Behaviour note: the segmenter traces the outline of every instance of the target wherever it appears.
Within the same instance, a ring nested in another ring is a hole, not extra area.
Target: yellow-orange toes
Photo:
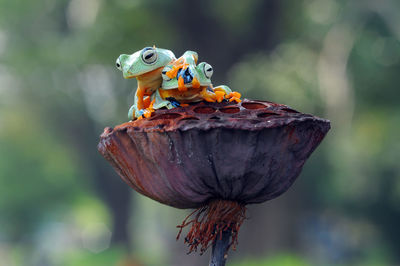
[[[230,102],[235,101],[237,103],[241,102],[241,94],[237,92],[232,92],[227,95],[226,96],[227,100],[228,98]]]
[[[196,77],[194,77],[192,81],[192,86],[195,90],[196,89],[200,88],[200,83]]]
[[[146,119],[147,118],[151,117],[151,114],[155,111],[153,107],[154,103],[155,103],[155,99],[153,100],[152,100],[148,108],[145,109],[143,115]]]
[[[179,58],[181,59],[178,59],[174,62],[173,63],[171,70],[167,71],[166,74],[168,77],[172,79],[176,77],[179,70],[181,69],[185,69],[189,66],[188,65],[183,58]]]
[[[154,109],[150,110],[146,109],[146,111],[145,109],[143,115],[146,119],[147,118],[151,117],[151,115],[154,111]]]
[[[185,104],[181,103],[180,104],[181,107],[185,107],[189,106],[189,104]]]
[[[187,91],[187,88],[185,86],[183,77],[179,77],[178,82],[178,90],[181,91]]]
[[[180,68],[182,68],[184,64],[184,60],[181,58],[172,63],[173,64],[171,70],[167,71],[166,74],[170,79],[172,79],[176,77],[178,72]]]
[[[179,69],[180,68],[178,68],[174,66],[171,70],[166,72],[166,75],[171,79],[175,78]]]
[[[143,115],[141,116],[145,116],[143,117],[147,118],[151,117],[151,115],[155,110],[152,108],[147,108],[143,110]]]
[[[226,96],[225,92],[221,91],[215,91],[214,94],[215,92],[215,97],[217,102],[219,103],[223,101],[224,99],[225,94]]]

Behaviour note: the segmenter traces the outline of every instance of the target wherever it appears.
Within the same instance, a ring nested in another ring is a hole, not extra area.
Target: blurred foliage
[[[374,1],[315,0],[267,1],[257,0],[232,2],[227,0],[205,1],[118,0],[114,1],[96,0],[0,0],[0,258],[5,265],[202,265],[208,260],[195,255],[186,256],[183,245],[174,242],[176,225],[186,213],[160,205],[131,192],[96,151],[98,136],[105,126],[112,126],[125,121],[127,111],[133,99],[134,80],[124,80],[113,65],[119,53],[130,53],[150,45],[171,49],[178,56],[186,50],[194,50],[215,68],[214,85],[226,84],[249,98],[258,98],[287,104],[301,111],[312,113],[331,120],[332,129],[322,144],[306,164],[301,178],[285,196],[264,205],[285,207],[278,209],[291,220],[295,220],[296,228],[278,230],[286,224],[278,219],[272,224],[280,234],[281,246],[271,238],[241,242],[232,259],[232,265],[399,265],[400,208],[400,137],[399,77],[400,65],[400,2],[392,0]],[[266,213],[257,219],[271,219]],[[255,227],[247,230],[265,230]]]
[[[289,253],[290,254],[283,254],[271,256],[270,258],[261,260],[252,259],[246,260],[241,261],[243,262],[232,264],[232,266],[306,266],[311,265],[308,263],[302,258]]]

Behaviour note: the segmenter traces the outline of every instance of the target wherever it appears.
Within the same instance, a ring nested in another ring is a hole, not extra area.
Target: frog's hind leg
[[[136,94],[135,100],[136,100],[136,109],[135,115],[138,119],[142,119],[143,117],[147,118],[151,117],[151,115],[154,111],[153,104],[154,106],[155,99],[151,100],[152,96],[144,96],[145,89],[140,87],[138,87]]]
[[[144,88],[138,87],[136,92],[135,95],[134,105],[130,108],[128,115],[130,119],[135,119],[133,118],[142,119],[145,112],[145,108],[150,105],[150,97],[148,97],[144,98],[144,94],[145,90]]]
[[[209,91],[207,87],[205,87],[199,92],[201,93],[199,93],[204,100],[208,102],[216,102],[217,98],[216,99],[216,94],[214,92],[210,91]]]
[[[219,102],[221,96],[223,98],[221,99],[226,99],[230,101],[230,102],[234,101],[238,103],[241,102],[241,94],[237,92],[233,92],[228,86],[224,85],[219,85],[221,86],[218,86],[213,89],[216,94],[218,95],[217,98],[218,98],[217,101]]]
[[[230,93],[231,91],[229,87],[224,85],[221,85],[214,88],[213,89],[213,90],[216,95],[216,100],[219,104],[221,102],[225,99],[226,95]]]
[[[140,87],[139,85],[136,92],[136,99],[137,99],[136,103],[137,109],[141,110],[144,109],[144,97],[145,89]]]

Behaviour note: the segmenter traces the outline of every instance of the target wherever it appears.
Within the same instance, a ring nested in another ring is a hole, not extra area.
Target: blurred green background
[[[286,0],[207,1],[103,0],[0,0],[0,265],[207,265],[209,255],[187,254],[182,241],[175,242],[176,226],[189,212],[167,207],[139,195],[122,182],[109,165],[97,152],[96,145],[104,127],[123,123],[133,99],[136,80],[124,80],[114,65],[118,54],[131,53],[151,45],[173,50],[178,57],[186,50],[198,51],[200,61],[206,61],[214,67],[213,84],[226,84],[246,97],[278,102],[332,120],[332,130],[306,164],[300,178],[286,194],[272,201],[249,207],[249,218],[241,228],[238,250],[229,252],[229,265],[400,265],[400,259],[400,84],[400,2],[396,0]]]

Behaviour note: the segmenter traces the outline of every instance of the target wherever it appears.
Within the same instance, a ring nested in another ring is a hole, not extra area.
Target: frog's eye
[[[172,79],[170,78],[165,74],[172,69],[170,66],[166,66],[162,71],[162,77],[164,81],[169,81]]]
[[[203,70],[206,77],[206,78],[210,79],[212,77],[213,73],[213,69],[211,65],[207,63],[204,64],[204,68]]]
[[[122,71],[122,66],[121,65],[120,58],[117,58],[116,63],[117,70],[118,69]]]
[[[157,53],[155,49],[151,47],[146,47],[148,48],[144,48],[142,52],[142,59],[144,63],[148,64],[152,64],[156,62],[157,58]]]

